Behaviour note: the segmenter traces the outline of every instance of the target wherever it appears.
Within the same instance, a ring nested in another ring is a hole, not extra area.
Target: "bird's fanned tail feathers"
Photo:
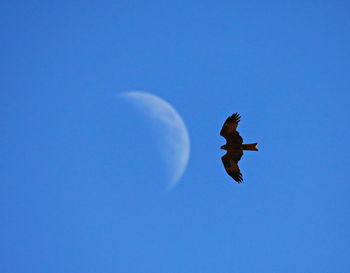
[[[251,144],[242,144],[243,151],[244,150],[258,151],[258,148],[256,147],[258,143],[253,143]]]

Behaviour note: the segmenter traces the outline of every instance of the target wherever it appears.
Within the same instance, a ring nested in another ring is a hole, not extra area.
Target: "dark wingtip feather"
[[[243,182],[243,177],[241,173],[239,173],[235,175],[234,179],[238,184],[239,182],[239,184]]]
[[[237,113],[232,114],[229,118],[229,121],[236,122],[234,123],[239,123],[241,118],[241,116]]]

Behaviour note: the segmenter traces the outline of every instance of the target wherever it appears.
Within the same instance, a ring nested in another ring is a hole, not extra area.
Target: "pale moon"
[[[161,132],[162,142],[161,151],[164,156],[169,177],[168,190],[170,190],[175,187],[182,177],[188,163],[190,152],[190,140],[188,131],[183,120],[179,114],[171,104],[159,97],[155,95],[143,92],[135,91],[131,91],[118,94],[134,103],[145,113],[145,115],[155,121]]]

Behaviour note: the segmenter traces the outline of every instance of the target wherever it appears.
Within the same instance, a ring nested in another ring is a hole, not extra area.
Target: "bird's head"
[[[227,150],[227,146],[226,145],[222,145],[220,148],[220,149]]]

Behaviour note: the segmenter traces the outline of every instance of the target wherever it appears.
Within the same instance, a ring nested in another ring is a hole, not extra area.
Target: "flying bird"
[[[247,144],[243,144],[243,140],[238,131],[236,130],[240,121],[241,116],[237,113],[234,113],[233,115],[227,118],[219,134],[226,139],[226,144],[220,147],[222,149],[227,151],[225,155],[221,158],[226,171],[236,182],[240,183],[244,180],[238,164],[239,161],[243,155],[243,151],[246,150],[254,151],[258,151],[257,147],[256,147],[258,143]]]

